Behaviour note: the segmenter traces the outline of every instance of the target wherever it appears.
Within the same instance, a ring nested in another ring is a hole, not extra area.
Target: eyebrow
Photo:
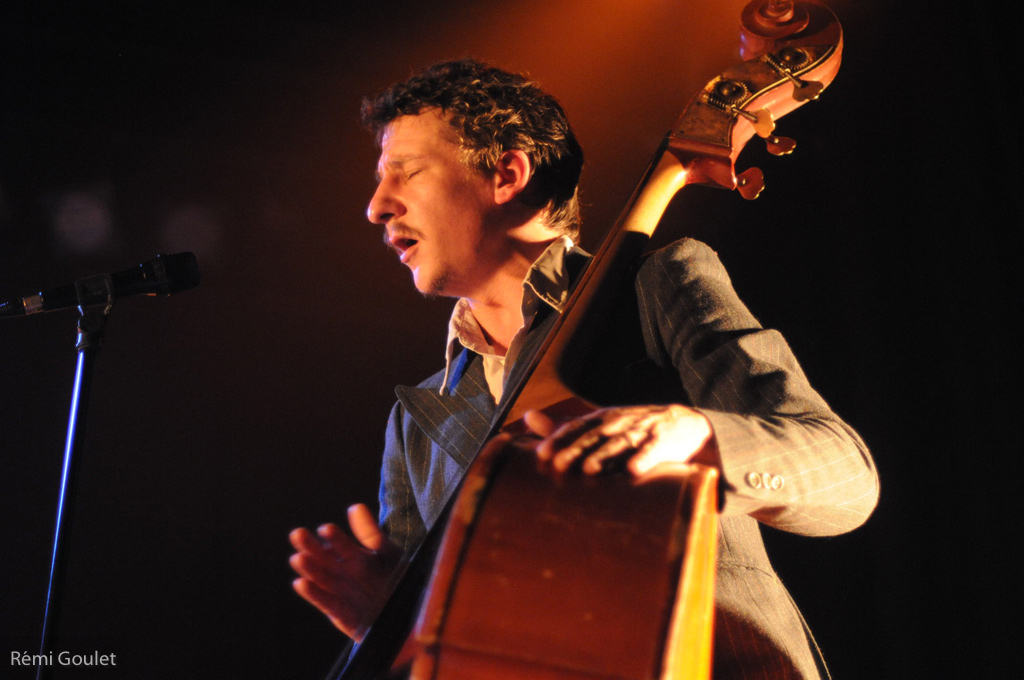
[[[408,154],[400,154],[392,157],[384,166],[391,168],[401,168],[411,161],[421,160],[427,157],[427,154],[417,153],[410,153]],[[382,180],[379,163],[374,172],[374,177],[379,184]]]

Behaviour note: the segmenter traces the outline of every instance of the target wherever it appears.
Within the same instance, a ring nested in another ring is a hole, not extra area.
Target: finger
[[[587,474],[595,474],[601,472],[609,462],[617,458],[624,458],[636,452],[636,447],[625,434],[619,434],[607,440],[593,452],[589,454],[583,464],[583,472]]]
[[[537,410],[529,410],[524,415],[523,420],[529,430],[543,438],[549,437],[555,431],[555,423],[552,419],[542,412]]]
[[[354,637],[359,623],[353,620],[353,615],[345,609],[343,599],[325,591],[314,583],[304,578],[294,579],[292,585],[296,593],[328,617],[337,628],[350,637]]]
[[[649,451],[642,451],[633,456],[626,467],[633,476],[639,478],[644,476],[663,463],[657,456],[651,455]]]
[[[601,424],[601,419],[597,416],[587,417],[588,418],[575,419],[561,425],[539,445],[537,450],[540,458],[544,460],[552,459],[565,453],[565,457],[574,458],[579,455],[582,449],[595,444],[601,435],[592,433],[593,429]]]
[[[387,540],[377,523],[376,519],[366,505],[359,503],[348,508],[348,519],[351,531],[355,537],[363,546],[372,551],[378,551],[382,549]]]
[[[313,543],[319,543],[309,530],[304,528],[296,528],[289,533],[289,541],[295,550],[300,551],[305,551]]]
[[[642,409],[636,407],[628,409],[621,409],[603,422],[602,430],[606,435],[611,436],[619,434],[625,434],[634,442],[650,436],[656,432],[664,418],[663,413],[664,409],[647,407]]]
[[[308,553],[295,553],[289,559],[289,564],[297,574],[315,583],[325,590],[337,593],[343,586],[343,576],[340,562],[329,558],[325,559],[316,557]]]
[[[289,540],[292,545],[297,551],[326,558],[333,558],[333,552],[317,535],[305,528],[298,528],[289,533]]]
[[[652,420],[650,416],[635,413],[635,409],[614,408],[596,411],[588,417],[567,422],[557,430],[549,438],[554,446],[563,448],[569,446],[574,439],[582,439],[586,433],[598,437],[609,438],[635,430],[647,431],[652,426]]]
[[[591,431],[583,434],[578,439],[558,448],[552,460],[552,466],[558,472],[564,472],[583,457],[590,455],[595,448],[600,446],[606,439],[599,431]]]
[[[629,470],[638,477],[669,475],[676,475],[682,473],[688,473],[696,462],[717,467],[720,463],[715,459],[710,457],[718,450],[713,446],[706,446],[695,452],[690,451],[689,447],[673,446],[665,446],[663,441],[649,440],[629,462]],[[704,454],[705,458],[699,459],[695,458],[696,453]]]
[[[343,561],[364,555],[366,549],[347,532],[332,522],[318,527],[317,534],[327,554],[337,561]]]
[[[693,464],[672,460],[666,460],[662,457],[639,455],[631,458],[627,465],[629,472],[640,483],[669,476],[682,477],[693,471]]]

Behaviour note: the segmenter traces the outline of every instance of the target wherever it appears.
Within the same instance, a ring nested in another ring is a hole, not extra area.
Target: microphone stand
[[[75,285],[80,304],[76,347],[78,355],[74,387],[72,396],[58,499],[48,591],[44,616],[39,661],[36,668],[36,680],[47,680],[52,676],[53,648],[56,638],[65,573],[78,471],[78,463],[83,447],[84,429],[95,358],[102,341],[107,319],[113,304],[114,294],[112,282],[109,276],[99,276],[80,280]],[[88,308],[83,305],[87,291],[98,284],[106,289],[106,305]]]

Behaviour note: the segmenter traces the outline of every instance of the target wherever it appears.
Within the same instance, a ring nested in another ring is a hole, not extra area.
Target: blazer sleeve
[[[647,353],[657,361],[675,368],[692,405],[710,419],[721,457],[725,515],[747,514],[775,528],[804,535],[833,535],[854,529],[865,521],[878,501],[878,476],[869,451],[857,433],[841,420],[811,387],[783,337],[776,331],[763,328],[739,299],[719,258],[707,245],[687,238],[652,255],[642,264],[636,282]]]

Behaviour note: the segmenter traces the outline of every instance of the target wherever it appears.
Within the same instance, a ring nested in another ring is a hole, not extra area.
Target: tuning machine
[[[796,141],[788,137],[777,136],[773,134],[775,127],[774,117],[768,109],[761,109],[755,112],[750,112],[733,107],[734,113],[750,120],[755,131],[765,141],[768,152],[779,157],[793,152],[796,146]]]
[[[749,98],[749,88],[739,80],[720,80],[706,99],[709,103],[728,112],[735,117],[742,117],[750,122],[756,134],[765,140],[769,153],[779,156],[791,153],[796,148],[796,141],[790,138],[773,135],[775,123],[773,114],[767,109],[763,108],[752,112],[740,108],[737,104]]]
[[[794,72],[809,62],[809,55],[803,50],[792,47],[785,47],[776,54],[766,53],[762,59],[781,75],[788,79],[795,87],[792,95],[794,100],[801,103],[817,99],[820,94],[824,89],[824,84],[814,81],[804,81],[797,77]]]

